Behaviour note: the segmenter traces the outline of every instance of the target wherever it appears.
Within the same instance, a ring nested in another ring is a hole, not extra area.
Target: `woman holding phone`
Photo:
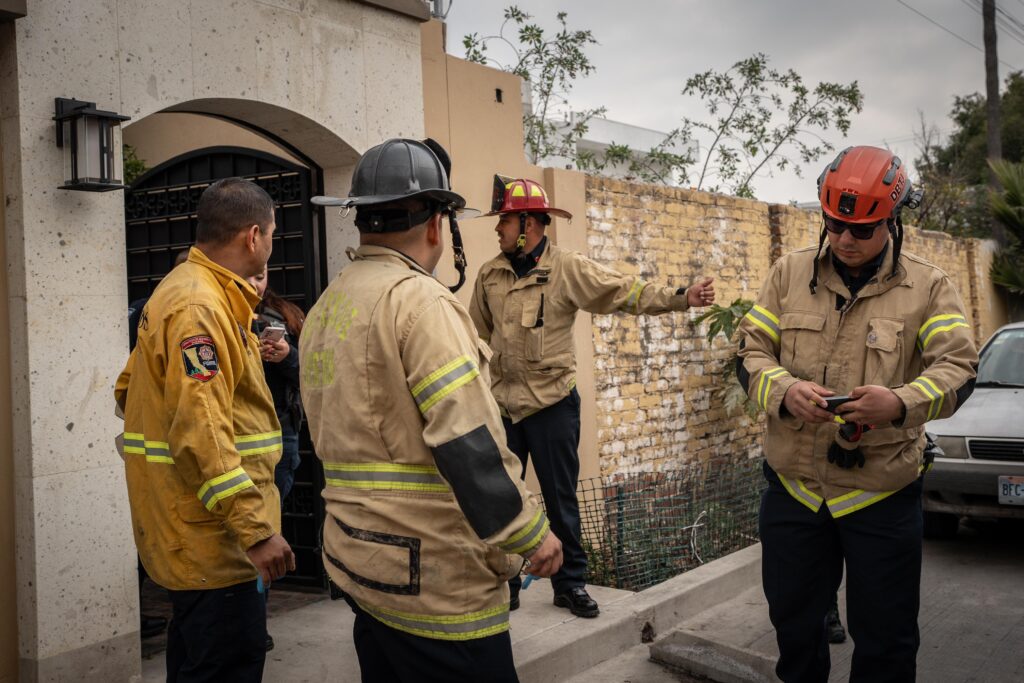
[[[262,274],[248,279],[263,299],[256,311],[253,328],[260,338],[260,351],[267,383],[270,389],[282,429],[283,451],[281,459],[275,470],[275,482],[280,492],[282,505],[294,482],[294,472],[299,467],[298,434],[301,427],[302,413],[299,386],[299,360],[297,344],[304,320],[304,314],[298,306],[283,299],[267,287],[267,273],[265,269]]]

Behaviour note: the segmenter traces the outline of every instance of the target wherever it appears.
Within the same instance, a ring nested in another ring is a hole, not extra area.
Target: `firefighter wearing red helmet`
[[[920,201],[899,158],[882,149],[862,146],[846,149],[820,174],[818,188],[824,224],[818,246],[791,252],[774,264],[756,302],[742,324],[737,374],[748,394],[767,414],[764,473],[769,485],[761,500],[762,582],[780,651],[775,673],[784,681],[827,681],[830,667],[824,619],[846,568],[848,621],[855,643],[851,681],[915,681],[922,542],[921,478],[925,470],[925,422],[950,416],[972,394],[978,355],[963,303],[947,273],[904,250],[901,210]]]
[[[577,310],[599,313],[661,314],[710,304],[715,299],[710,277],[687,289],[652,285],[637,277],[622,275],[581,255],[551,244],[544,233],[553,216],[571,219],[571,213],[551,206],[543,186],[532,180],[495,176],[490,216],[498,216],[497,232],[501,253],[481,267],[469,310],[480,335],[493,348],[492,390],[502,410],[509,448],[519,456],[524,468],[531,454],[553,531],[563,541],[563,566],[553,577],[554,604],[582,617],[597,617],[600,608],[586,591],[584,579],[587,559],[580,542],[580,518],[576,491],[579,469],[580,398],[575,386],[575,353],[572,330]],[[511,609],[518,608],[518,579],[512,579]]]

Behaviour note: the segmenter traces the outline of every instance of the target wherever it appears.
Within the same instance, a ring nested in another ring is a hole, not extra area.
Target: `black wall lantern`
[[[121,182],[123,162],[120,123],[131,118],[117,113],[97,110],[94,103],[62,98],[55,98],[55,112],[57,147],[64,149],[63,160],[64,183],[59,189],[100,192],[126,188]]]

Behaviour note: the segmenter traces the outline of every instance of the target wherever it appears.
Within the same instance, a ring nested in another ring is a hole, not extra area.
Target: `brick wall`
[[[711,346],[690,322],[698,314],[690,312],[660,316],[596,315],[593,320],[597,441],[601,475],[607,478],[630,473],[674,469],[685,461],[759,456],[763,420],[728,414],[713,389],[713,376],[734,350],[720,336]],[[817,244],[821,218],[816,212],[691,190],[635,184],[590,175],[586,180],[587,242],[591,259],[659,285],[686,286],[702,274],[715,275],[719,303],[725,304],[739,297],[754,299],[773,261],[787,251]],[[984,279],[984,250],[978,240],[959,240],[944,234],[908,228],[904,249],[941,266],[952,277],[964,299],[980,342],[1000,324],[999,316],[988,314],[992,289]]]

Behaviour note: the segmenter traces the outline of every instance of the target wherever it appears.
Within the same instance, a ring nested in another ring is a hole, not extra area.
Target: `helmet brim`
[[[461,218],[474,218],[480,215],[480,210],[465,207],[465,198],[456,193],[444,190],[434,189],[406,195],[378,195],[359,197],[349,197],[315,196],[310,199],[312,204],[320,206],[350,208],[390,203],[408,199],[432,199],[455,209],[457,215]]]
[[[481,215],[481,217],[486,217],[497,216],[505,214],[532,213],[544,213],[570,220],[572,219],[572,214],[565,210],[554,208],[546,209],[531,209],[527,210],[513,209],[492,211]]]

